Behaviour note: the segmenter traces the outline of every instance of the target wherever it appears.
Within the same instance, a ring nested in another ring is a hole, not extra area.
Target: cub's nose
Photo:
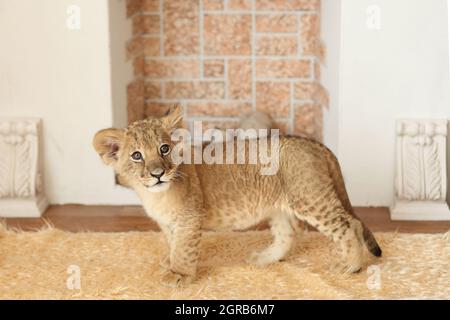
[[[165,171],[161,168],[156,168],[158,169],[155,169],[150,173],[152,177],[159,179],[164,175]]]

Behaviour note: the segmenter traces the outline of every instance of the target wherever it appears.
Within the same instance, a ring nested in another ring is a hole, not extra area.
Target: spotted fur
[[[134,189],[140,197],[148,215],[157,221],[165,236],[169,250],[167,257],[163,258],[161,264],[166,270],[162,278],[164,284],[175,287],[191,282],[195,277],[196,273],[201,230],[208,229],[218,230],[245,229],[265,220],[269,221],[274,238],[273,243],[263,251],[254,253],[248,258],[249,262],[262,266],[281,260],[288,254],[294,240],[294,226],[296,219],[307,222],[334,241],[342,251],[346,272],[358,272],[363,266],[363,244],[376,256],[381,256],[381,251],[372,234],[355,215],[347,195],[338,162],[332,152],[318,142],[298,137],[280,137],[280,168],[276,174],[271,176],[260,175],[260,165],[242,164],[225,165],[189,164],[173,165],[170,156],[160,154],[161,144],[168,144],[173,147],[170,137],[171,132],[182,125],[181,112],[177,107],[172,112],[160,119],[148,119],[136,122],[125,129],[108,129],[97,132],[93,145],[105,163],[114,167],[119,182]],[[144,158],[142,162],[131,161],[130,156],[137,151],[141,152]],[[156,171],[164,173],[160,179],[162,183],[156,185],[158,179],[151,173]]]

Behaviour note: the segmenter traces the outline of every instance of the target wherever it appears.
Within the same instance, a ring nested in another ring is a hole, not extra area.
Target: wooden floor
[[[28,231],[36,230],[44,226],[47,222],[59,229],[74,232],[86,231],[103,232],[115,232],[138,231],[158,230],[157,225],[150,219],[146,217],[142,208],[138,206],[95,206],[66,205],[62,206],[51,206],[41,219],[3,219],[7,226]],[[356,208],[356,213],[366,224],[373,231],[395,231],[407,233],[440,233],[450,231],[450,222],[424,222],[402,221],[391,221],[388,208]],[[267,224],[262,224],[252,229],[262,229],[267,227]]]

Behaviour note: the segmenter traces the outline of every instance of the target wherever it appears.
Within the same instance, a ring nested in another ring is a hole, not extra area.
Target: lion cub
[[[297,137],[279,137],[279,169],[274,175],[260,175],[261,164],[175,164],[170,153],[176,148],[171,136],[175,129],[182,127],[182,113],[179,107],[175,107],[165,116],[159,119],[153,118],[135,122],[125,129],[107,129],[97,132],[92,144],[105,163],[113,167],[120,182],[133,188],[141,199],[148,215],[157,221],[168,243],[169,254],[162,264],[166,269],[161,281],[166,285],[175,287],[191,282],[195,277],[202,229],[231,230],[248,228],[264,220],[269,220],[274,239],[272,244],[263,251],[254,253],[248,258],[249,262],[262,266],[278,261],[287,255],[293,244],[296,219],[305,221],[330,238],[338,245],[344,255],[345,272],[358,272],[363,266],[363,245],[375,256],[381,256],[381,251],[373,235],[355,215],[346,192],[339,165],[333,153],[320,143]]]

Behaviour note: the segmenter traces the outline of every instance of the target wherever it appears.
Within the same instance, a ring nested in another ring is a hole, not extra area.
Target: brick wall
[[[162,115],[172,103],[178,102],[184,107],[186,119],[190,124],[194,120],[204,120],[204,127],[230,127],[236,124],[240,114],[253,109],[268,112],[276,121],[277,126],[285,133],[311,136],[321,141],[322,137],[322,108],[328,105],[327,95],[320,83],[320,62],[323,56],[323,49],[319,38],[320,0],[127,0],[127,14],[133,26],[133,38],[127,43],[127,56],[133,60],[135,80],[128,86],[128,110],[130,122],[151,115]]]

